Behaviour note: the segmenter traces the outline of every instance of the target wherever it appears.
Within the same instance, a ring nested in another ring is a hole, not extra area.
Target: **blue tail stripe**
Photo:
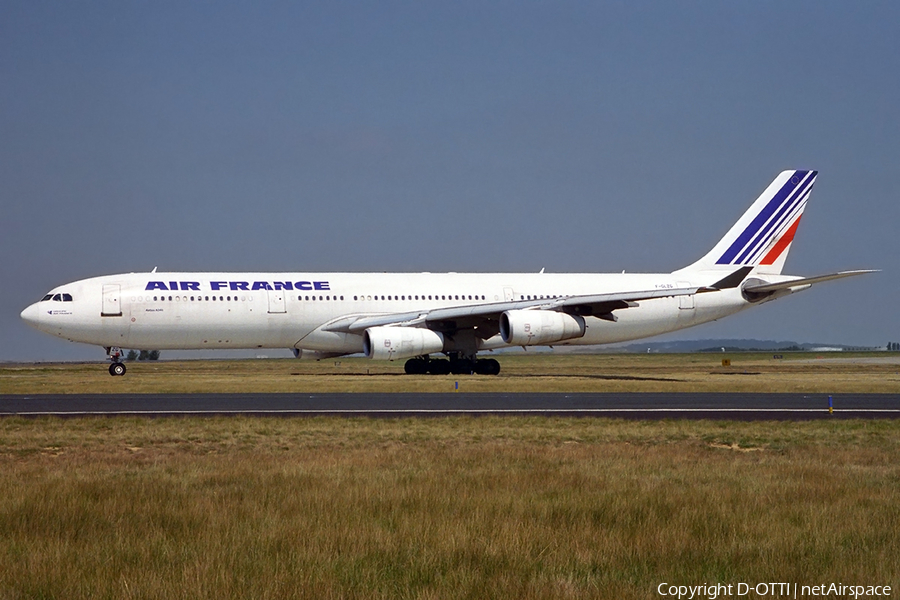
[[[807,196],[814,182],[815,174],[813,173],[798,187],[789,199],[782,206],[775,215],[763,229],[758,233],[756,237],[750,245],[738,259],[738,263],[742,263],[748,260],[761,248],[765,247],[779,230],[784,223],[794,212]]]
[[[814,180],[814,176],[810,176],[797,187],[788,199],[780,208],[772,219],[757,234],[751,243],[738,258],[737,262],[740,264],[745,262],[749,257],[753,255],[760,246],[768,243],[771,238],[770,232],[777,232],[779,227],[806,195]]]
[[[717,262],[719,264],[731,264],[736,257],[745,247],[750,240],[767,220],[771,214],[789,195],[797,185],[791,181],[796,175],[796,171],[785,183],[764,208],[744,230],[720,258]]]
[[[799,181],[809,172],[806,171],[796,171],[792,175],[764,208],[718,260],[716,264],[730,264],[771,216],[799,185]],[[793,183],[794,177],[799,177],[798,183]]]
[[[766,251],[771,241],[782,234],[797,215],[802,211],[811,191],[812,185],[808,185],[792,204],[789,210],[785,211],[778,221],[777,225],[773,228],[771,233],[763,243],[756,248],[757,249],[746,258],[747,262],[751,262],[760,258],[762,254]]]

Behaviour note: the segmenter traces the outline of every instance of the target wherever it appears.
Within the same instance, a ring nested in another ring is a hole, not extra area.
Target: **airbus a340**
[[[112,375],[125,375],[120,348],[177,349],[291,348],[297,357],[318,359],[361,353],[374,360],[406,360],[405,371],[412,374],[499,373],[500,365],[495,359],[475,358],[478,352],[516,346],[604,344],[648,337],[705,323],[807,288],[816,283],[872,271],[847,271],[807,278],[782,275],[783,266],[818,172],[790,169],[779,174],[708,254],[672,274],[432,273],[136,273],[95,277],[59,286],[20,313],[23,320],[40,330],[71,341],[103,346],[112,361],[109,370]]]

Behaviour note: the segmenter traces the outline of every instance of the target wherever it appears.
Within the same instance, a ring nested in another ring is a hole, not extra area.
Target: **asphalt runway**
[[[531,394],[523,393],[357,394],[250,394],[16,395],[0,395],[0,416],[52,416],[69,417],[126,415],[147,417],[237,415],[298,417],[324,415],[386,417],[436,417],[456,415],[531,415],[597,417],[640,419],[804,420],[823,418],[900,418],[900,394],[845,394],[829,396],[825,394],[686,393],[591,393],[573,394],[551,393]]]

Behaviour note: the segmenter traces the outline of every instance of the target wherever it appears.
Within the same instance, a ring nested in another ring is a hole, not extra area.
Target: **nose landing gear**
[[[107,347],[106,351],[109,358],[112,362],[109,367],[109,372],[111,376],[124,376],[127,370],[125,365],[120,361],[122,354],[121,348],[117,347]]]

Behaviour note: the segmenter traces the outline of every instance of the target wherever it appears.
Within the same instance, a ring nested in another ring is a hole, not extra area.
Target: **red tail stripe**
[[[792,241],[796,232],[800,220],[799,216],[791,226],[766,255],[759,264],[764,265],[771,265],[776,261]]]

